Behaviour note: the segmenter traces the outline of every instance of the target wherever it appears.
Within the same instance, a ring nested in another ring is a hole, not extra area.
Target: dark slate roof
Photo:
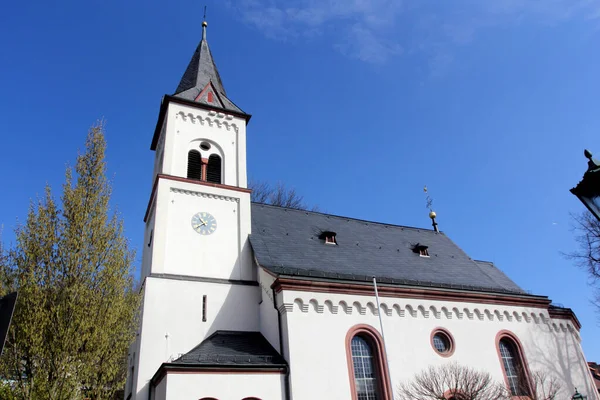
[[[175,97],[179,97],[188,100],[195,101],[226,110],[238,113],[245,113],[227,98],[225,90],[218,71],[209,48],[206,38],[206,27],[203,25],[203,34],[202,39],[196,49],[188,65],[174,94]],[[197,98],[210,81],[215,90],[219,99],[212,103],[208,103],[205,98]]]
[[[527,294],[490,262],[474,261],[442,232],[366,221],[314,212],[291,209],[252,203],[252,234],[250,239],[258,264],[276,274],[301,277],[369,281],[375,276],[381,283],[398,284],[522,294]],[[330,245],[318,238],[322,231],[336,232],[337,245]],[[428,246],[429,257],[422,257],[411,250],[417,244]]]
[[[177,359],[172,364],[202,366],[202,365],[243,366],[281,367],[286,365],[286,362],[264,337],[260,332],[229,331],[219,330],[212,334],[197,346]]]

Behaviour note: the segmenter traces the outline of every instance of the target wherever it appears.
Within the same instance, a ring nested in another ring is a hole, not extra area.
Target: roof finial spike
[[[429,216],[432,221],[432,225],[436,233],[439,233],[438,225],[435,218],[436,218],[436,214],[433,210],[432,205],[433,201],[429,195],[428,190],[426,185],[424,188],[424,190],[426,198],[426,206],[429,210],[430,211]]]
[[[207,25],[206,16],[206,6],[204,6],[204,12],[202,26],[202,40],[206,40],[206,30],[208,23]]]

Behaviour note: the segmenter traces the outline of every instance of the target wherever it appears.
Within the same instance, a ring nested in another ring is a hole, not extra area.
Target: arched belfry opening
[[[188,153],[187,176],[188,179],[202,180],[202,168],[203,170],[201,155],[199,151],[195,150],[190,150]]]
[[[188,151],[187,170],[187,178],[195,180],[219,184],[223,184],[222,161],[222,156],[218,148],[207,141],[202,141],[199,146],[197,145],[198,149],[194,148]]]
[[[221,177],[222,175],[221,161],[221,157],[216,154],[211,154],[208,160],[206,176],[206,180],[209,182],[220,184],[222,183]]]

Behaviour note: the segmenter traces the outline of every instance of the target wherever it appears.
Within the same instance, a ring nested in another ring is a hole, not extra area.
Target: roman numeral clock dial
[[[206,212],[198,212],[192,217],[191,222],[192,227],[198,234],[203,235],[209,235],[216,231],[217,226],[217,222],[215,218],[210,213]]]

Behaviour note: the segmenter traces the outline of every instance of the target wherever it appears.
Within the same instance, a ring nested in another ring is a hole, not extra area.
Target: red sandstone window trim
[[[456,346],[454,338],[452,334],[446,329],[441,327],[436,327],[438,328],[433,329],[430,335],[430,343],[435,353],[442,357],[446,358],[450,357],[454,354]],[[434,344],[434,336],[439,333],[443,335],[448,339],[449,344],[449,348],[447,352],[443,353],[439,352],[436,348]]]
[[[458,389],[450,389],[443,393],[444,398],[448,400],[453,400],[451,399],[460,400],[464,400],[466,397],[462,391]]]
[[[506,330],[502,330],[496,335],[495,342],[496,348],[501,370],[504,378],[505,384],[511,399],[520,400],[529,400],[531,396],[512,396],[509,381],[505,370],[500,349],[500,341],[503,339],[507,339],[511,341],[515,349],[519,364],[522,368],[523,377],[519,377],[527,384],[527,390],[531,395],[532,391],[531,376],[529,370],[528,364],[524,354],[523,347],[519,339],[513,332]]]
[[[358,400],[355,384],[355,378],[353,364],[351,345],[352,339],[358,335],[366,339],[372,347],[373,355],[375,362],[375,368],[377,372],[377,380],[379,391],[383,400],[393,400],[392,391],[389,385],[389,373],[385,359],[383,340],[378,331],[370,325],[362,324],[351,327],[347,334],[345,342],[346,346],[347,362],[352,400]]]

